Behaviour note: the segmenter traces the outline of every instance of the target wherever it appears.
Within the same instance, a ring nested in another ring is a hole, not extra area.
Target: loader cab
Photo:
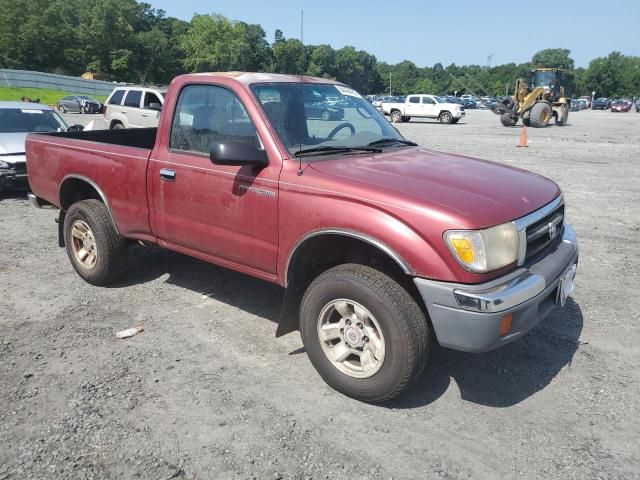
[[[561,92],[560,90],[563,83],[563,79],[562,70],[553,68],[554,69],[546,68],[539,68],[531,71],[530,83],[530,87],[532,90],[539,87],[544,88],[546,94],[548,93],[553,98],[557,98],[561,96]]]

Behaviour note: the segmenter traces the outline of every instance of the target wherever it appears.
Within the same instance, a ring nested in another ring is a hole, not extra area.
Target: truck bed
[[[150,235],[149,213],[148,206],[146,170],[149,157],[155,145],[157,128],[45,133],[29,133],[26,142],[27,171],[31,191],[38,197],[57,206],[63,206],[67,192],[73,190],[73,182],[89,181],[98,195],[105,200],[122,235],[134,238],[147,239]]]
[[[157,128],[128,129],[102,130],[95,130],[71,132],[58,132],[42,134],[47,136],[80,140],[117,145],[140,148],[151,150],[154,146],[157,132]]]

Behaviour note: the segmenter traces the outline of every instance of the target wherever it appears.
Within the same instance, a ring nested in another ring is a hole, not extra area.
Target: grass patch
[[[9,87],[0,87],[0,101],[20,101],[21,97],[26,96],[32,99],[40,99],[40,103],[47,105],[53,105],[60,99],[68,95],[83,95],[77,93],[50,89]],[[86,94],[103,103],[107,97],[103,95],[96,95]]]

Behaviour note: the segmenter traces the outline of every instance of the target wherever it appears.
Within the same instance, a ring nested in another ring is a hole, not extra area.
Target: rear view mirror
[[[66,130],[69,132],[78,132],[84,130],[84,126],[79,124],[76,124],[71,126]]]
[[[214,164],[225,165],[239,165],[252,164],[258,166],[265,166],[269,163],[266,152],[249,143],[240,141],[213,141],[210,146],[210,159]]]
[[[162,104],[155,102],[150,102],[148,106],[149,109],[154,110],[160,111],[162,108]]]

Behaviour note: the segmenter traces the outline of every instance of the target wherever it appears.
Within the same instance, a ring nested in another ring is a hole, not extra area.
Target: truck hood
[[[28,132],[20,132],[18,133],[0,133],[0,154],[24,154],[25,150],[25,142]]]
[[[451,210],[464,215],[478,228],[489,227],[519,218],[547,204],[560,194],[558,186],[550,180],[536,174],[504,165],[463,156],[434,151],[420,147],[386,151],[381,154],[363,156],[357,155],[312,162],[311,167],[323,173],[337,176],[395,192],[400,196],[406,196],[425,206]]]

